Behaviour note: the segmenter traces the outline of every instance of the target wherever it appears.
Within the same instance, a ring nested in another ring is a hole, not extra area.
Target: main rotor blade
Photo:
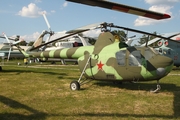
[[[168,37],[169,38],[171,38],[175,36],[180,35],[179,31],[178,33],[175,34]]]
[[[8,42],[9,43],[11,43],[9,39],[8,38],[4,32],[3,34],[5,38]]]
[[[10,41],[11,40],[15,41],[16,39],[20,39],[16,37],[16,38],[7,37]],[[3,36],[0,36],[0,38],[6,39],[7,38]]]
[[[136,15],[150,18],[159,20],[162,19],[166,19],[171,17],[170,15],[157,12],[152,11],[139,8],[135,7],[122,4],[113,2],[111,2],[103,0],[65,0],[67,1],[74,2],[78,3],[92,6],[96,6],[109,9],[118,11],[127,13]]]
[[[44,12],[43,15],[43,16],[47,25],[49,30],[51,31],[51,28],[46,16]]]
[[[102,24],[106,23],[104,22],[99,22],[101,23],[96,23],[85,26],[72,30],[70,30],[66,32],[67,34],[71,33],[80,32],[84,30],[88,30],[86,29],[90,30],[98,28],[100,28]]]
[[[169,38],[158,35],[151,33],[143,31],[130,28],[120,26],[112,25],[111,27],[122,29],[134,32],[144,34],[153,36],[158,37],[163,39],[170,40],[175,41]]]

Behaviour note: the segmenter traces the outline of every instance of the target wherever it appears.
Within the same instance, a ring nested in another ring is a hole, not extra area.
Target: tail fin
[[[38,37],[32,46],[33,47],[31,47],[26,51],[31,51],[31,49],[36,48],[36,47],[41,45],[43,41],[43,37],[47,34],[50,34],[51,36],[51,33],[47,31],[43,30],[39,37]],[[36,50],[32,50],[35,51],[39,51],[39,49],[34,49]]]

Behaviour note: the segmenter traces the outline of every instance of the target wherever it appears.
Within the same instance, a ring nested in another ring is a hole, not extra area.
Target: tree
[[[32,46],[34,43],[34,41],[32,41],[28,43],[28,46]]]
[[[27,44],[27,42],[25,41],[23,41],[19,43],[19,45],[24,46],[28,45]]]

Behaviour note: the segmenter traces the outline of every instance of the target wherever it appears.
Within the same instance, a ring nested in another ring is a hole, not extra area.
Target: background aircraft
[[[57,41],[53,46],[49,47],[44,47],[43,49],[44,51],[49,50],[54,50],[64,48],[70,48],[74,47],[83,46],[91,45],[88,41],[88,40],[83,37],[81,37],[81,36],[77,34],[78,35],[74,35],[69,38],[64,39],[66,40]],[[51,27],[47,18],[44,12],[43,16],[49,30],[49,33],[50,31],[52,35],[47,38],[45,42],[46,43],[50,41],[60,37],[63,36],[70,34],[65,31],[59,32],[53,32],[51,29]],[[73,32],[72,30],[71,32]]]
[[[24,57],[23,54],[20,53],[18,49],[14,46],[12,45],[15,44],[16,44],[20,42],[20,40],[19,42],[20,36],[12,37],[7,37],[5,33],[4,32],[2,37],[1,35],[0,38],[6,39],[7,43],[4,43],[0,44],[0,57],[2,57],[2,59],[7,58],[8,61],[10,57],[18,58],[23,57]],[[26,49],[26,46],[20,46],[24,49]]]
[[[161,35],[170,39],[172,39],[172,40],[168,40],[167,38],[167,40],[159,38],[155,38],[149,41],[148,44],[148,45],[152,45],[152,44],[156,43],[158,44],[152,47],[160,54],[171,58],[174,62],[174,66],[179,67],[180,65],[180,55],[179,57],[180,53],[180,32],[176,32],[172,33],[168,33],[164,34]],[[145,46],[145,44],[142,44],[142,46]],[[175,41],[172,41],[173,39]]]

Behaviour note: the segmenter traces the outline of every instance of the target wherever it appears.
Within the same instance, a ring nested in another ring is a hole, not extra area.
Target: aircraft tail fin
[[[43,38],[46,34],[50,34],[51,36],[51,33],[47,31],[43,30],[39,37],[38,37],[32,46],[33,47],[31,47],[26,51],[31,51],[31,49],[35,48],[39,46],[43,43]],[[39,51],[39,49],[34,49],[33,51]]]

